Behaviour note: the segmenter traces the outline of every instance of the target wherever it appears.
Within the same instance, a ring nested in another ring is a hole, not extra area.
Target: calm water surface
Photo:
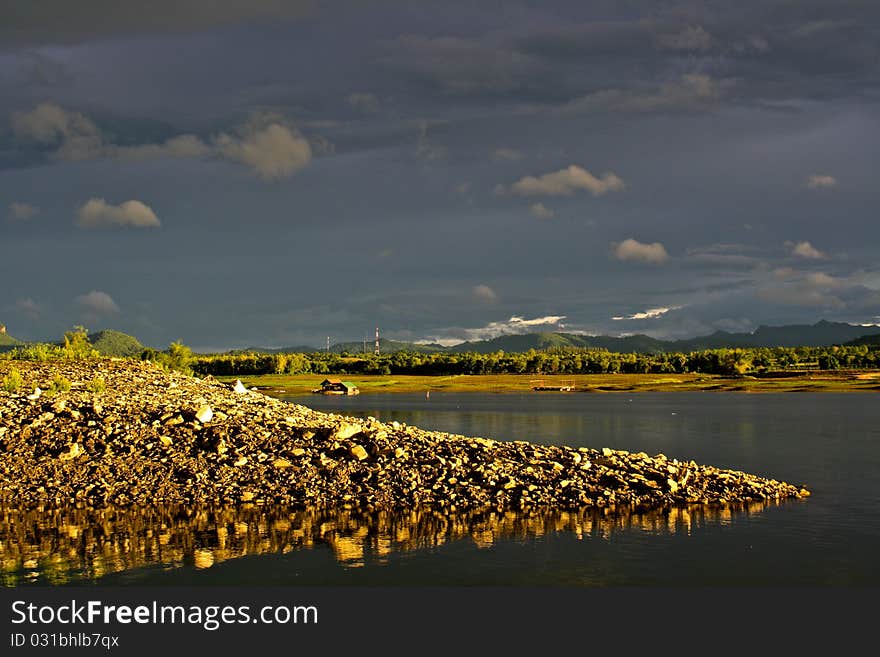
[[[880,398],[873,394],[795,393],[780,394],[696,393],[615,394],[456,394],[452,393],[367,395],[349,398],[313,395],[287,399],[321,410],[397,422],[458,434],[645,452],[750,472],[807,486],[814,494],[805,500],[727,509],[700,509],[615,518],[586,513],[487,514],[447,517],[427,512],[363,515],[327,510],[166,508],[142,512],[115,510],[91,512],[73,510],[39,514],[3,510],[0,549],[5,583],[338,585],[689,586],[804,586],[859,587],[880,585]]]

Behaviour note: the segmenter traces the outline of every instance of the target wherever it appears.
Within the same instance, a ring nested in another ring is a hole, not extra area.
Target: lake
[[[749,472],[806,486],[813,492],[808,499],[734,508],[701,508],[619,517],[592,513],[543,512],[530,515],[489,513],[448,516],[418,509],[406,513],[361,515],[342,510],[160,508],[142,511],[70,509],[43,513],[4,510],[0,547],[4,584],[211,585],[548,586],[593,587],[618,586],[763,586],[877,587],[880,581],[880,406],[876,394],[795,393],[755,394],[714,392],[614,394],[555,393],[495,394],[434,392],[428,400],[424,394],[290,397],[291,401],[324,411],[400,422],[429,429],[474,436],[639,451]]]

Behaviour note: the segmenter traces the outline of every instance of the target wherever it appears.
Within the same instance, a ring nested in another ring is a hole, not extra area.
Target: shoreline
[[[784,376],[669,374],[519,375],[515,374],[434,376],[402,375],[249,375],[217,376],[218,380],[228,383],[240,380],[248,387],[270,395],[299,396],[310,396],[326,376],[344,377],[359,387],[359,394],[406,393],[513,393],[541,395],[658,392],[733,392],[756,393],[809,392],[865,393],[880,392],[880,371],[810,371],[789,373]],[[574,383],[571,391],[534,391],[530,382],[541,379],[547,384],[563,385],[562,381]]]

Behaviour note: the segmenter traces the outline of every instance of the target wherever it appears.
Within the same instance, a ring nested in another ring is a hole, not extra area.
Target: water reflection
[[[386,564],[392,554],[432,549],[454,541],[470,541],[480,548],[488,548],[500,541],[537,539],[553,533],[570,533],[581,539],[609,540],[618,532],[638,531],[653,534],[688,534],[706,524],[728,524],[760,512],[775,501],[736,506],[679,508],[640,514],[618,513],[612,515],[590,510],[578,512],[551,511],[527,513],[487,511],[476,513],[449,514],[425,509],[397,513],[323,509],[297,510],[251,506],[235,508],[190,508],[178,507],[90,509],[58,508],[19,510],[12,508],[0,508],[0,575],[3,585],[90,583],[110,574],[149,567],[170,570],[185,567],[203,569],[246,555],[284,554],[294,550],[329,548],[342,566],[357,567]]]

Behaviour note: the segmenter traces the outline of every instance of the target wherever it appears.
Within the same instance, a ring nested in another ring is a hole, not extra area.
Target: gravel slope
[[[78,503],[91,506],[168,503],[247,503],[360,508],[370,510],[427,506],[453,510],[484,509],[627,507],[638,511],[687,504],[735,503],[809,496],[804,487],[735,471],[639,453],[500,441],[425,431],[411,426],[325,414],[215,381],[165,372],[149,363],[125,360],[39,362],[0,361],[0,380],[15,368],[24,380],[17,392],[0,391],[0,501],[21,505]],[[70,390],[46,393],[57,375],[70,381]]]

